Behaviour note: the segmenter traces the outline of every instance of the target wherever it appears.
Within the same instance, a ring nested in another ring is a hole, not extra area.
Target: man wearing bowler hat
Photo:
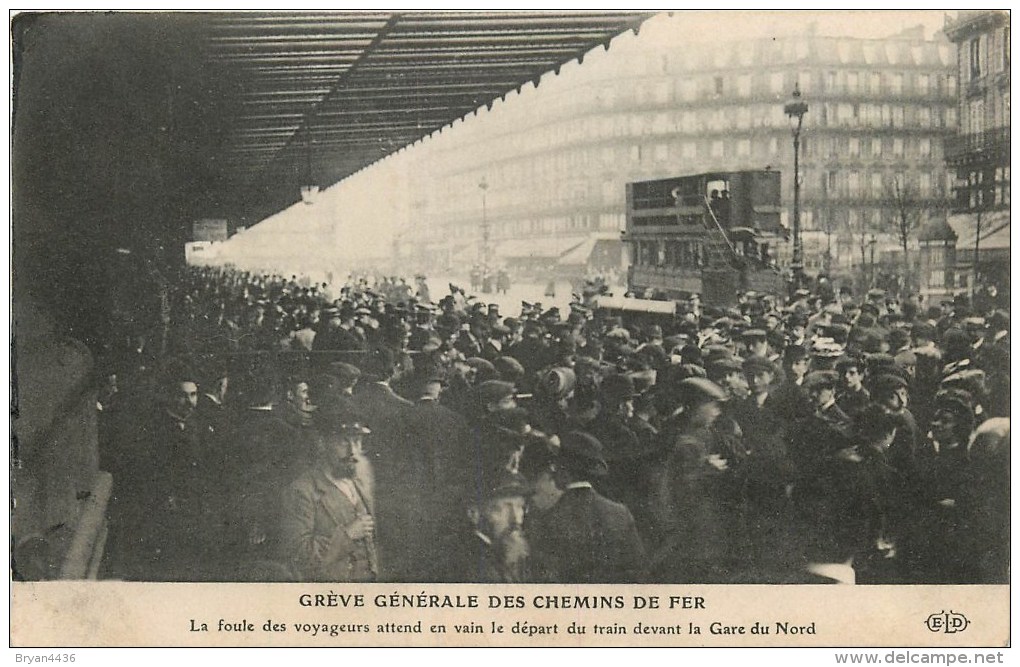
[[[605,476],[608,470],[601,443],[590,434],[578,430],[561,434],[561,445],[557,460],[554,479],[557,487],[563,492],[556,504],[544,515],[540,530],[531,536],[536,559],[560,583],[631,583],[643,580],[645,551],[631,512],[623,505],[603,497],[593,487],[593,483]]]
[[[442,581],[469,583],[525,583],[531,580],[529,561],[529,546],[524,534],[526,500],[531,491],[523,475],[505,470],[492,470],[479,475],[465,497],[467,520],[463,530],[455,531],[443,552],[443,562],[437,564],[440,570],[437,578]]]

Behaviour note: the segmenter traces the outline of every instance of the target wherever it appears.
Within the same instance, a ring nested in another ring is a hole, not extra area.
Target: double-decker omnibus
[[[685,298],[696,293],[706,305],[726,305],[735,303],[739,291],[752,291],[782,294],[784,281],[770,250],[786,236],[780,221],[780,172],[770,170],[754,171],[714,172],[627,184],[627,217],[623,239],[632,246],[632,260],[627,281],[631,292],[639,298]]]

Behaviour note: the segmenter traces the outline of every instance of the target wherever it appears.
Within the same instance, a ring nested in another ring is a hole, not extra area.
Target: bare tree
[[[903,282],[904,287],[909,289],[913,282],[909,253],[909,242],[911,238],[922,225],[928,214],[929,201],[920,197],[917,187],[905,181],[903,175],[898,175],[893,179],[888,192],[888,199],[893,210],[893,227],[903,252],[904,269]]]
[[[867,215],[859,214],[850,221],[848,225],[848,229],[850,234],[851,243],[855,243],[860,252],[860,263],[862,279],[862,284],[870,284],[873,280],[873,267],[868,270],[867,250],[874,238],[875,234],[878,230]]]

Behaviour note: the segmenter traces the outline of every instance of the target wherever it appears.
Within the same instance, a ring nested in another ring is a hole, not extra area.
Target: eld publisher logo
[[[951,634],[964,631],[968,627],[970,622],[963,614],[955,612],[951,610],[947,612],[943,611],[930,615],[925,622],[927,627],[931,632],[936,633],[940,632]]]

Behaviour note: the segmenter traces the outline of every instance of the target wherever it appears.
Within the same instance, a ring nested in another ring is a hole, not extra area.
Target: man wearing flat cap
[[[917,583],[944,584],[970,583],[976,580],[979,558],[971,549],[981,549],[987,545],[974,545],[967,541],[969,511],[981,490],[981,481],[975,478],[967,447],[974,425],[973,405],[966,391],[951,389],[939,392],[935,399],[935,407],[929,439],[920,447],[917,455],[919,500],[916,517],[914,537],[907,554],[913,581]]]
[[[464,497],[467,519],[462,528],[450,536],[440,562],[435,563],[439,570],[437,580],[448,582],[473,583],[526,583],[531,581],[530,550],[524,531],[526,500],[531,491],[524,476],[504,470],[492,470],[479,475]]]
[[[353,391],[362,374],[360,369],[353,365],[342,361],[331,362],[320,377],[315,398],[321,412],[350,413],[355,411],[353,400]]]
[[[837,480],[832,479],[840,452],[850,449],[853,445],[851,433],[852,425],[850,419],[838,406],[835,399],[838,374],[834,371],[812,371],[806,375],[803,385],[814,406],[813,414],[800,420],[795,424],[790,443],[793,460],[797,468],[797,476],[794,483],[794,501],[800,511],[810,516],[815,515],[810,508],[817,506],[829,497],[831,488]]]
[[[788,441],[793,431],[793,423],[780,414],[773,393],[773,385],[778,371],[774,362],[765,357],[756,355],[747,358],[742,365],[752,394],[747,398],[736,402],[729,410],[742,430],[746,457],[741,468],[752,559],[765,567],[772,567],[773,561],[782,557],[782,551],[788,543],[786,533],[789,529],[790,497],[794,475],[794,464],[789,451]],[[784,567],[786,563],[775,563],[776,567]]]
[[[368,582],[377,580],[379,573],[376,551],[374,507],[371,499],[356,478],[357,456],[353,446],[356,439],[368,431],[362,425],[352,423],[324,423],[317,425],[316,436],[317,463],[296,479],[283,494],[280,523],[280,545],[283,563],[289,566],[294,580],[309,582]]]
[[[602,446],[604,456],[609,465],[608,473],[597,483],[598,490],[610,499],[623,504],[631,511],[642,530],[651,523],[651,512],[649,492],[651,478],[655,467],[662,463],[656,437],[639,437],[640,424],[635,416],[634,402],[638,395],[634,380],[630,375],[619,373],[609,375],[602,380],[599,393],[599,411],[595,419],[588,423],[585,431],[597,439]]]
[[[916,419],[908,406],[909,393],[907,380],[902,375],[883,367],[869,382],[872,400],[886,412],[897,418],[897,430],[896,437],[889,449],[888,456],[891,464],[913,480],[917,470],[916,454],[920,441],[920,434]]]
[[[663,437],[668,449],[668,455],[653,489],[655,510],[662,538],[651,560],[651,578],[656,581],[673,582],[722,583],[725,579],[734,555],[731,542],[737,518],[727,512],[735,504],[725,495],[733,486],[725,484],[729,463],[713,450],[711,427],[721,413],[721,404],[729,398],[720,387],[708,379],[695,377],[682,380],[675,387],[678,405],[663,427]]]
[[[631,512],[623,505],[603,497],[592,487],[609,471],[601,443],[590,434],[580,431],[571,431],[561,435],[561,445],[555,468],[555,484],[563,493],[554,506],[546,512],[540,525],[531,536],[536,559],[561,583],[633,583],[643,580],[645,551]]]
[[[864,365],[857,357],[844,356],[836,361],[835,369],[839,377],[839,383],[837,387],[837,405],[848,415],[852,418],[864,411],[871,403],[870,393],[863,387],[863,379]]]

